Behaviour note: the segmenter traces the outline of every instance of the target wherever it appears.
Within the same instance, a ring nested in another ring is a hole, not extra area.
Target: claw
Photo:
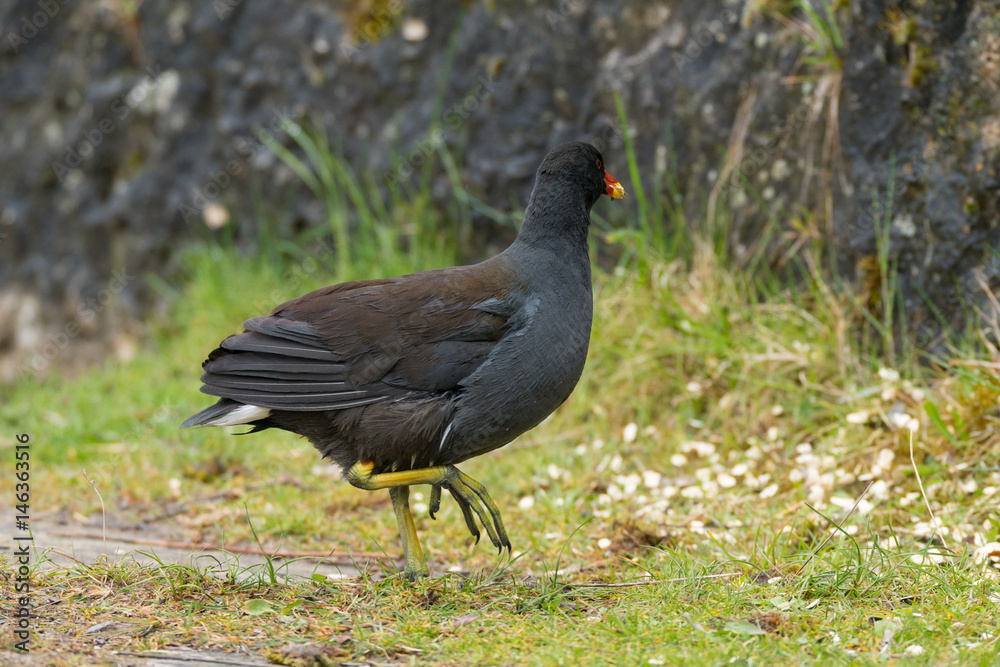
[[[441,496],[441,485],[432,485],[429,509],[429,515],[432,520],[436,520],[435,514],[440,510]]]

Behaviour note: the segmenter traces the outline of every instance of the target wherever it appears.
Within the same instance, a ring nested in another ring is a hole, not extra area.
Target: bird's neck
[[[581,197],[571,198],[562,195],[556,190],[545,193],[533,192],[526,209],[523,223],[516,241],[532,245],[547,245],[557,248],[570,247],[587,251],[588,245],[587,235],[590,222],[589,208]]]

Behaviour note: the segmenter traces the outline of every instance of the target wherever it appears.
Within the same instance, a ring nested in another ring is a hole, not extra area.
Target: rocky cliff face
[[[638,3],[576,0],[489,2],[206,2],[84,3],[56,0],[14,0],[0,10],[0,348],[3,377],[44,370],[52,359],[87,345],[127,351],[129,330],[157,301],[141,275],[173,276],[179,244],[210,225],[250,215],[253,190],[266,202],[282,202],[294,175],[261,144],[264,131],[286,144],[280,118],[312,118],[340,138],[346,160],[393,180],[408,179],[441,141],[463,156],[463,181],[491,204],[509,208],[512,192],[524,202],[536,166],[548,148],[564,140],[590,139],[604,151],[612,171],[627,173],[614,96],[620,93],[648,193],[664,193],[669,169],[691,221],[723,208],[730,219],[734,258],[751,251],[769,224],[785,230],[791,213],[809,208],[842,267],[861,281],[872,279],[878,222],[886,221],[890,256],[899,260],[907,308],[915,325],[928,320],[925,292],[945,316],[1000,278],[1000,261],[996,260],[1000,156],[1000,6],[998,0],[905,0],[900,4],[854,2],[831,17],[778,19],[779,2]],[[289,225],[311,224],[317,207],[304,199],[290,204]],[[777,263],[788,249],[788,240],[772,244]]]

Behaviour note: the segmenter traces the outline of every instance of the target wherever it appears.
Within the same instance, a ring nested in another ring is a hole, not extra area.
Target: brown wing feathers
[[[504,332],[507,317],[476,308],[464,299],[412,289],[415,285],[388,280],[360,283],[350,290],[341,285],[311,293],[276,308],[273,315],[253,318],[244,323],[245,331],[225,339],[204,364],[203,392],[243,403],[287,411],[315,411],[347,408],[369,404],[412,391],[443,391],[458,388],[459,382],[481,364]],[[376,306],[388,293],[396,292],[395,310]]]
[[[282,321],[275,317],[259,317],[245,322],[248,331],[227,338],[210,356],[204,365],[202,392],[244,403],[268,408],[295,411],[309,411],[359,406],[385,399],[387,396],[349,385],[345,378],[349,365],[331,350],[320,347],[322,341],[310,332],[303,322]]]

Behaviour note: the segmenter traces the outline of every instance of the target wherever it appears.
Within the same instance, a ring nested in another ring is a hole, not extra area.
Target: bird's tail
[[[196,426],[227,426],[251,423],[269,417],[271,409],[253,405],[245,404],[226,398],[221,398],[217,403],[190,417],[182,423],[181,428]]]

